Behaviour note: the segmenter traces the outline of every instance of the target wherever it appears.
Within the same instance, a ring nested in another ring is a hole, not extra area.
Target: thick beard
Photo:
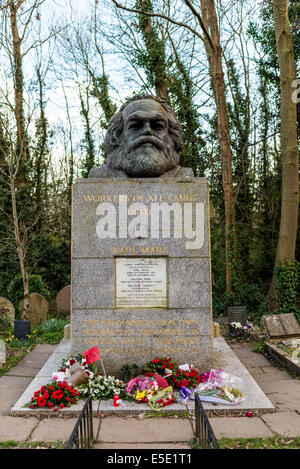
[[[160,144],[159,149],[157,145],[149,145],[142,144],[138,146],[134,145],[128,147],[118,148],[108,156],[108,165],[115,169],[124,171],[129,177],[157,177],[175,168],[179,162],[179,156],[175,151],[172,143]]]

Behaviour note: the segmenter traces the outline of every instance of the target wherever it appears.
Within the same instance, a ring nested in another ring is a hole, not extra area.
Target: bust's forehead
[[[123,117],[126,121],[130,117],[136,116],[142,118],[144,115],[148,117],[156,117],[154,116],[161,117],[167,120],[167,114],[161,104],[156,101],[152,99],[141,99],[136,101],[133,101],[127,105],[123,111]]]

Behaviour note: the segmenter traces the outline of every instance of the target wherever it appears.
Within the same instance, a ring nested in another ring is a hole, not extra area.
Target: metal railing
[[[89,396],[85,403],[83,408],[73,430],[65,449],[89,449],[91,446],[93,438],[93,430],[92,407],[92,396]]]
[[[196,437],[197,443],[201,449],[219,449],[218,443],[211,426],[208,418],[201,402],[199,395],[195,392],[195,417]]]

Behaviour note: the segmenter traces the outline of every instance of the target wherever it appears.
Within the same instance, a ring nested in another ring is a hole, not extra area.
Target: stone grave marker
[[[56,309],[58,314],[68,312],[66,313],[70,313],[71,307],[71,289],[70,284],[59,291],[56,298]]]
[[[286,338],[286,339],[294,337],[300,337],[300,326],[297,321],[293,313],[286,313],[288,314],[266,315],[262,317],[267,334],[269,339],[275,339]]]
[[[41,295],[37,293],[30,293],[29,296],[29,317],[28,319],[31,323],[31,329],[39,326],[43,322],[47,319],[47,315],[49,311],[49,304],[47,300]],[[19,309],[22,313],[24,301],[22,300],[19,305]]]
[[[13,304],[7,299],[3,297],[0,297],[0,316],[1,318],[5,318],[6,317],[13,327],[14,324],[15,316],[15,310]]]
[[[242,326],[244,326],[247,320],[246,306],[239,306],[237,307],[229,307],[227,308],[228,316],[228,324],[231,325],[229,324],[233,322],[237,322],[241,323]]]
[[[0,366],[4,365],[6,362],[6,346],[5,341],[0,339]]]

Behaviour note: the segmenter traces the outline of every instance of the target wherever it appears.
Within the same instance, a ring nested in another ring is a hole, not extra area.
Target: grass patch
[[[267,354],[267,348],[266,344],[264,340],[260,340],[262,341],[257,342],[252,349],[253,352],[258,353],[265,355]]]
[[[19,442],[12,440],[8,440],[1,443],[0,444],[0,449],[64,449],[66,442],[61,441],[49,442]]]
[[[19,340],[14,337],[14,330],[10,323],[6,319],[0,318],[0,339],[5,341],[6,347],[6,362],[0,369],[0,377],[9,371],[13,367],[17,365],[38,343],[57,344],[64,338],[64,328],[70,321],[68,316],[60,316],[60,317],[47,320],[36,329],[31,331],[31,333],[26,340]]]
[[[18,364],[27,354],[27,353],[33,349],[35,344],[29,347],[19,346],[19,348],[10,348],[8,344],[6,354],[6,362],[4,366],[0,367],[0,377],[2,376],[12,368]]]
[[[221,449],[300,449],[300,437],[290,438],[278,435],[268,438],[248,438],[250,439],[243,438],[237,439],[223,438],[218,441],[219,445]]]

